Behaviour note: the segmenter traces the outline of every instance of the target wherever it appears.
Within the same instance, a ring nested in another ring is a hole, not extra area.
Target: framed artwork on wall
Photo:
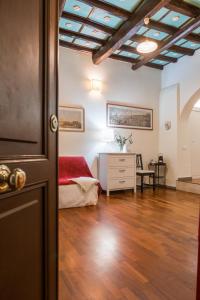
[[[107,125],[108,127],[119,128],[134,129],[149,130],[153,130],[153,110],[148,108],[144,108],[126,105],[116,104],[107,103]]]
[[[84,132],[85,130],[85,115],[84,108],[80,107],[63,106],[59,106],[59,129],[60,131],[77,132]]]

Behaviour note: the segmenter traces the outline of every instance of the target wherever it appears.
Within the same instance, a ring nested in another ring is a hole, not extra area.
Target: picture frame
[[[107,103],[107,127],[118,128],[132,129],[145,130],[153,130],[153,109],[123,104]]]
[[[84,132],[85,130],[85,111],[83,107],[63,106],[59,106],[59,114],[58,112],[59,118],[59,129],[60,131],[71,132]]]

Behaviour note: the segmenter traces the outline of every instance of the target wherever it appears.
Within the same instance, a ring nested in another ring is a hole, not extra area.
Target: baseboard
[[[192,180],[192,177],[182,177],[177,179],[179,180],[177,181],[183,181],[181,182],[190,181]]]
[[[177,187],[173,186],[166,185],[166,187],[167,189],[176,190],[176,188]]]

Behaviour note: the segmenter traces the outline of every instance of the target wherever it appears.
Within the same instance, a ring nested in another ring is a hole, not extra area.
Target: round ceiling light
[[[80,10],[80,6],[76,5],[74,5],[73,8],[75,11],[79,11]]]
[[[177,15],[177,16],[172,17],[172,21],[175,22],[179,21],[180,20],[180,16]]]
[[[110,20],[111,19],[110,16],[105,16],[104,19],[104,21],[108,23]]]
[[[65,26],[69,28],[73,27],[72,26],[72,24],[70,23],[65,23]]]
[[[156,42],[147,40],[146,41],[139,43],[137,47],[137,51],[140,53],[144,54],[153,52],[158,48],[158,44]]]

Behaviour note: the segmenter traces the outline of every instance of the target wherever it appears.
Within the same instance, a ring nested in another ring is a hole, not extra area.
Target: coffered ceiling
[[[90,53],[95,64],[99,64],[108,58],[119,60],[130,63],[134,71],[144,65],[162,70],[168,63],[176,63],[182,56],[187,55],[192,56],[196,50],[200,48],[200,0],[131,0],[67,0],[61,4],[62,10],[59,25],[59,38],[61,46]],[[157,42],[158,48],[154,52],[146,54],[142,54],[137,51],[138,44],[146,40]]]

